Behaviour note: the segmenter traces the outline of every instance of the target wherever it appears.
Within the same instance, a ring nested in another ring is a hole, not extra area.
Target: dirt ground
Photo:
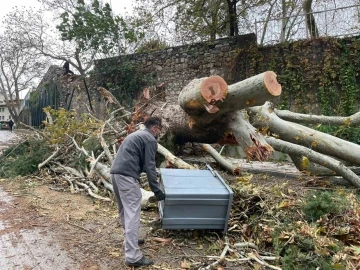
[[[122,247],[123,238],[122,230],[118,224],[117,206],[112,203],[96,201],[84,194],[72,194],[53,184],[51,180],[27,179],[18,179],[14,180],[0,179],[1,198],[0,205],[0,257],[0,269],[103,269],[132,269],[125,266]],[[178,231],[162,230],[159,226],[157,209],[142,211],[140,236],[145,238],[146,242],[142,247],[143,253],[155,260],[155,265],[144,269],[187,269],[181,267],[185,259],[200,263],[209,254],[218,255],[222,252],[214,243],[221,238],[216,232],[192,231]],[[228,265],[225,269],[247,269],[241,267]],[[158,238],[170,240],[168,243],[161,243]]]

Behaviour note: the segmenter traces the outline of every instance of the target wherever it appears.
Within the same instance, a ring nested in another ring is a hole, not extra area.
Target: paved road
[[[0,130],[0,153],[5,149],[13,142],[19,137],[15,134],[17,133],[13,133],[7,130]]]
[[[2,143],[7,141],[15,137],[16,136],[15,133],[13,133],[7,130],[0,130],[0,143]]]
[[[59,245],[49,229],[45,227],[43,228],[24,229],[21,224],[21,220],[26,217],[27,213],[20,213],[16,211],[16,207],[15,199],[6,192],[1,186],[1,178],[0,181],[0,270],[22,270],[26,269],[41,270],[70,270],[80,268],[77,264]],[[0,130],[0,153],[10,145],[19,142],[20,136],[5,130]]]

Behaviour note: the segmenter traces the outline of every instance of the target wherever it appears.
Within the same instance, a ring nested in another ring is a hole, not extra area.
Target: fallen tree
[[[268,71],[229,86],[220,76],[195,79],[183,88],[178,97],[178,103],[168,103],[161,99],[161,95],[154,93],[152,98],[147,97],[144,101],[137,104],[133,113],[126,111],[115,98],[104,87],[99,90],[106,102],[116,104],[114,110],[110,112],[108,120],[102,121],[90,113],[84,119],[47,110],[48,122],[45,131],[39,134],[54,145],[54,151],[38,168],[49,166],[56,173],[61,172],[72,176],[66,180],[75,191],[85,190],[91,196],[106,200],[107,192],[112,192],[109,170],[119,144],[126,135],[138,129],[142,120],[149,115],[157,115],[163,119],[163,130],[158,150],[172,166],[185,169],[193,169],[194,167],[175,156],[163,146],[162,141],[166,145],[183,144],[187,142],[200,142],[202,149],[209,153],[224,169],[237,176],[242,169],[230,163],[208,144],[215,143],[237,145],[243,149],[249,160],[266,161],[274,149],[288,154],[298,161],[305,157],[310,161],[320,165],[333,175],[340,175],[356,187],[360,187],[360,179],[354,172],[347,168],[344,163],[360,165],[360,146],[352,143],[281,118],[299,121],[321,121],[352,125],[358,123],[358,113],[348,118],[334,118],[299,115],[286,111],[277,111],[269,100],[281,95],[281,87],[278,83],[274,72]],[[81,157],[87,161],[87,166],[71,170],[63,165],[59,167],[58,159],[67,162],[70,153],[75,158]],[[147,205],[153,193],[142,190],[144,196],[143,205]],[[97,152],[86,148],[90,141],[97,145]],[[300,167],[299,162],[295,162],[300,171],[305,169]],[[57,131],[62,129],[62,134]]]

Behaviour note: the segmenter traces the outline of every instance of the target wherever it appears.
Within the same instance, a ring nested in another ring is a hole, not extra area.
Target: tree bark
[[[249,110],[256,113],[260,116],[257,123],[252,123],[256,126],[261,127],[268,127],[272,133],[276,134],[282,140],[309,147],[321,153],[341,159],[355,164],[360,165],[360,146],[356,144],[340,139],[325,133],[323,133],[301,125],[283,120],[276,115],[273,108],[273,103],[267,102],[262,106],[249,108]]]
[[[310,160],[318,164],[321,164],[340,174],[344,178],[350,182],[354,186],[360,188],[360,178],[353,172],[340,162],[328,156],[323,155],[316,152],[308,148],[291,143],[287,142],[271,137],[267,137],[266,140],[277,150],[281,152],[290,154],[295,155],[299,155],[306,156]]]
[[[236,8],[237,0],[227,0],[228,9],[229,25],[229,36],[234,36],[238,35],[237,15]]]
[[[330,169],[320,165],[312,162],[305,157],[291,154],[289,155],[296,168],[300,171],[309,174],[313,176],[333,176],[337,174],[337,173]]]
[[[236,111],[250,107],[255,106],[263,105],[267,101],[271,100],[276,97],[280,95],[282,91],[281,85],[278,83],[276,77],[278,76],[272,71],[267,71],[260,74],[256,75],[244,80],[234,84],[230,85],[228,90],[228,94],[225,99],[222,103],[217,102],[219,108],[222,113]]]
[[[228,89],[227,83],[219,76],[210,76],[212,77],[207,77],[193,80],[187,85],[183,88],[178,98],[178,103],[186,112],[191,113],[201,110],[205,109],[209,113],[216,113],[219,109],[214,105],[217,101],[221,101],[226,97]]]
[[[313,124],[323,124],[337,126],[347,126],[356,127],[360,125],[360,111],[350,116],[346,117],[336,116],[314,115],[310,115],[306,114],[296,113],[286,110],[279,110],[275,109],[274,111],[281,119],[291,121],[298,123]]]
[[[234,175],[239,175],[241,171],[240,172],[240,167],[236,166],[232,164],[221,156],[211,145],[207,144],[201,144],[201,148],[207,152],[219,163],[221,167],[229,172]]]
[[[313,38],[317,38],[319,37],[319,33],[315,20],[314,16],[312,12],[312,1],[314,0],[304,0],[303,5],[303,9],[305,14],[306,20],[306,26],[310,33],[310,37]]]
[[[161,145],[159,143],[158,146],[157,152],[161,154],[169,161],[178,168],[183,169],[195,169],[195,167],[187,163],[173,155],[171,152]]]
[[[245,151],[247,157],[251,160],[257,160],[262,161],[267,159],[273,151],[273,148],[267,143],[262,134],[257,131],[254,126],[249,123],[248,118],[247,112],[244,110],[233,113],[233,117],[228,120],[230,120],[229,125],[231,132],[239,146]]]
[[[305,160],[308,158],[289,154],[289,156],[298,170],[309,174],[313,176],[338,176],[340,175],[336,172],[322,165],[314,163],[308,160]],[[349,166],[348,168],[356,174],[360,174],[360,169],[359,167]],[[346,166],[346,164],[340,160],[337,160],[340,162]]]
[[[182,109],[183,109],[192,116],[203,115],[206,109],[209,113],[220,114],[241,110],[248,107],[262,105],[267,101],[273,99],[281,94],[281,86],[276,79],[277,75],[271,71],[267,71],[229,86],[228,89],[222,83],[218,76],[193,80],[186,86],[182,90],[179,95],[178,102]]]

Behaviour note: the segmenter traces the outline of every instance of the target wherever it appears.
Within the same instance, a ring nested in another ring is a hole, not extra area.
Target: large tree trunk
[[[166,127],[174,134],[184,142],[193,141],[204,143],[215,143],[221,141],[225,141],[229,136],[242,147],[249,159],[266,160],[273,150],[271,146],[267,144],[261,133],[258,132],[248,121],[248,117],[245,111],[241,112],[240,110],[251,106],[263,104],[267,100],[271,99],[281,94],[281,85],[277,82],[275,72],[269,71],[263,73],[249,78],[228,87],[221,77],[217,76],[193,80],[188,85],[183,88],[178,98],[179,108],[175,105],[170,105],[160,112],[162,117],[167,122]]]
[[[188,113],[194,117],[198,116],[202,117],[206,112],[213,114],[217,113],[215,117],[216,119],[221,114],[238,111],[249,107],[263,105],[266,101],[271,100],[281,94],[281,86],[276,79],[277,75],[271,71],[268,71],[231,85],[227,88],[226,84],[221,77],[217,76],[193,80],[186,86],[183,89],[179,95],[178,100],[179,105]]]
[[[359,177],[346,167],[343,163],[335,158],[354,164],[360,164],[360,146],[314,130],[298,124],[286,121],[278,117],[274,110],[272,103],[266,101],[280,95],[281,87],[277,82],[275,73],[268,71],[228,86],[221,77],[217,76],[193,80],[180,92],[178,99],[178,104],[170,104],[158,101],[151,102],[141,105],[145,114],[160,116],[163,120],[164,133],[161,143],[183,144],[187,142],[231,144],[241,146],[249,159],[263,161],[267,159],[273,150],[273,143],[278,150],[300,157],[305,155],[308,159],[327,168],[326,173],[334,171],[355,185],[360,183]],[[350,124],[357,121],[357,114],[347,119],[337,119],[337,123]],[[274,136],[285,142],[280,146],[275,142],[263,136],[270,133]],[[250,121],[247,112],[255,113],[258,117],[251,116]],[[284,113],[284,111],[277,111],[277,113]],[[296,146],[298,144],[304,147]]]

